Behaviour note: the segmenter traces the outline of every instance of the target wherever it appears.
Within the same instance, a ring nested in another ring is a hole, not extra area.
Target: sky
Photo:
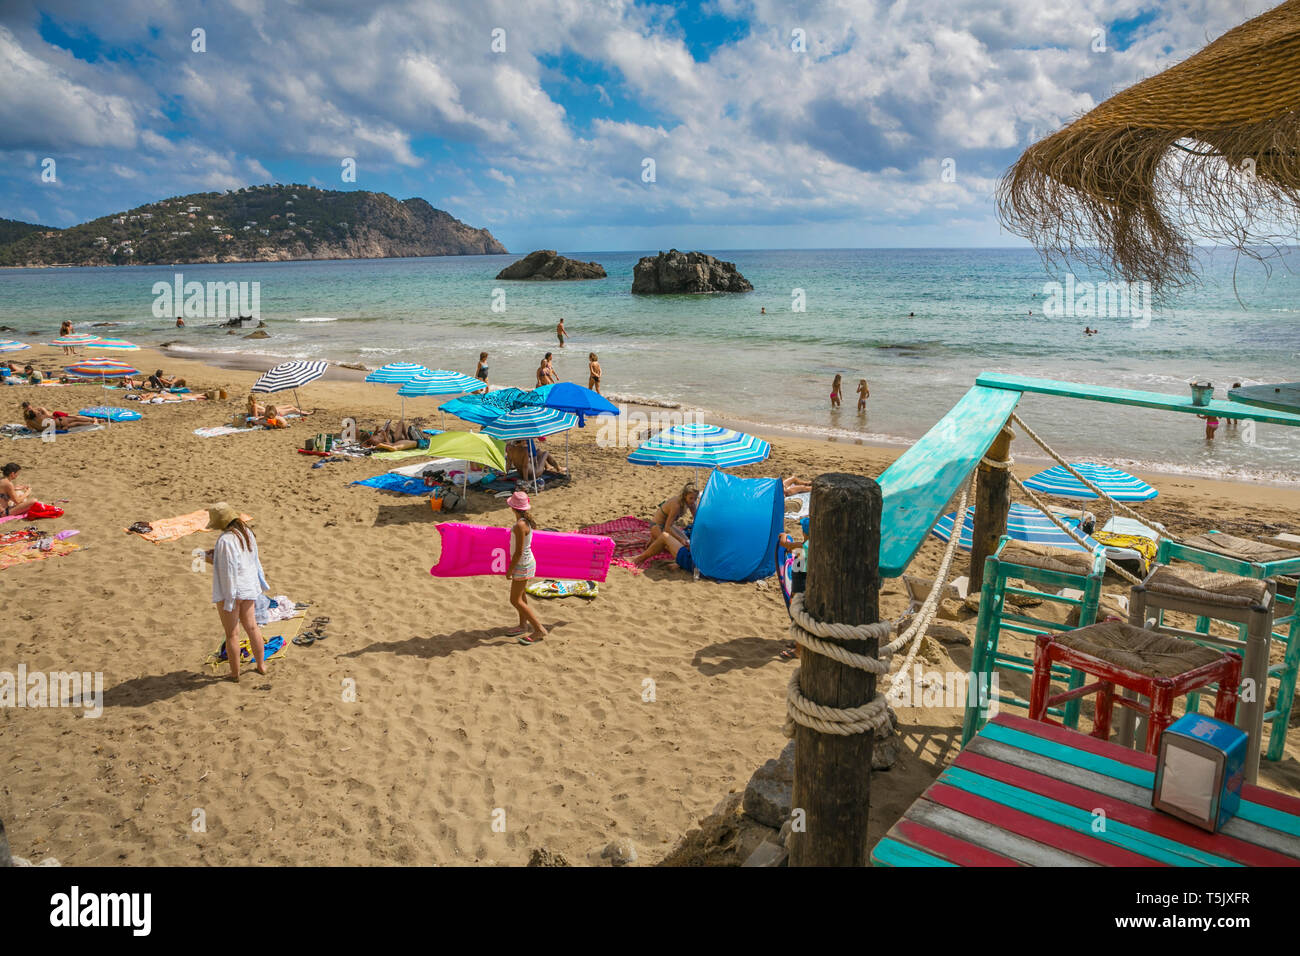
[[[476,227],[486,227],[510,249],[595,250],[1007,246],[1021,241],[999,228],[993,197],[998,179],[1023,149],[1123,88],[1184,58],[1232,27],[1272,6],[1255,0],[710,0],[701,4],[610,0],[172,0],[0,0],[0,216],[63,227],[174,195],[276,182],[419,196]],[[355,181],[344,181],[347,159],[355,162]]]

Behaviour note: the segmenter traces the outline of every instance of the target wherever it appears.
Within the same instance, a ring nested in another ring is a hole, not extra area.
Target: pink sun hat
[[[528,511],[531,507],[530,500],[528,496],[525,492],[516,490],[507,500],[508,506],[515,510],[522,511]]]

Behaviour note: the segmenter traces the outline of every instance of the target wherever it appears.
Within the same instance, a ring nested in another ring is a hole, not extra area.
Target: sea
[[[1157,306],[1136,286],[1126,296],[1085,294],[1105,277],[1049,270],[1033,249],[705,250],[735,265],[755,286],[752,293],[691,296],[635,296],[630,293],[634,265],[645,252],[563,251],[569,257],[602,263],[607,279],[578,282],[498,281],[494,276],[518,255],[129,267],[0,270],[0,323],[16,330],[0,337],[48,341],[64,318],[96,332],[220,361],[271,364],[288,359],[324,359],[375,366],[398,360],[473,373],[479,351],[488,351],[492,385],[532,386],[541,355],[552,350],[560,377],[586,385],[588,352],[599,354],[603,392],[616,399],[700,412],[703,419],[772,434],[902,446],[924,434],[985,371],[1187,395],[1191,381],[1212,381],[1220,398],[1229,385],[1300,381],[1300,257],[1290,250],[1264,264],[1226,249],[1201,249],[1198,281]],[[1104,462],[1135,470],[1276,483],[1300,480],[1300,429],[1265,424],[1229,430],[1206,442],[1203,422],[1194,416],[1029,394],[1019,406],[1023,418],[1054,447],[1075,460]],[[182,330],[157,290],[179,276],[188,282],[257,283],[259,312],[270,338],[254,340],[228,334],[219,316],[190,317]],[[834,375],[843,375],[843,406],[832,410],[829,395]],[[854,390],[862,378],[871,390],[865,413],[857,413]],[[562,316],[571,337],[559,350],[553,328]],[[1017,459],[1035,458],[1035,449],[1019,439],[1014,446]]]

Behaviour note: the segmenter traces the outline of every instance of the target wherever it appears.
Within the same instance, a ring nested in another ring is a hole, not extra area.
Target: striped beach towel
[[[643,551],[649,544],[652,524],[644,519],[630,515],[600,524],[579,528],[579,534],[602,536],[613,539],[615,548],[611,563],[629,569],[634,575],[642,573],[643,567],[636,566],[631,559]],[[662,560],[671,560],[665,551],[648,559],[647,564]]]

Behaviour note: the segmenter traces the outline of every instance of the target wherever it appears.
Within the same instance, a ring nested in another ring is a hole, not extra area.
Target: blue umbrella
[[[770,443],[753,436],[717,426],[692,423],[684,423],[672,427],[644,442],[627,457],[631,464],[688,466],[710,468],[736,467],[763,461],[770,455]]]
[[[455,371],[437,370],[427,370],[408,379],[397,392],[402,396],[421,396],[458,394],[483,389],[486,385],[480,380]]]
[[[1157,497],[1159,491],[1142,480],[1126,472],[1108,466],[1085,463],[1071,463],[1073,468],[1116,501],[1145,501]],[[1076,499],[1096,499],[1098,495],[1073,476],[1063,467],[1058,465],[1041,472],[1024,482],[1025,486],[1035,491],[1061,497]]]
[[[416,363],[395,362],[386,364],[371,372],[365,377],[365,381],[371,383],[394,384],[405,384],[417,375],[430,373],[429,369],[422,365]],[[404,408],[404,396],[402,396],[402,419],[405,419]]]
[[[1036,508],[1014,502],[1009,509],[1006,534],[1014,540],[1056,547],[1079,552],[1089,552],[1103,545],[1088,536],[1083,536],[1090,546],[1085,548],[1051,522],[1049,518]],[[971,551],[974,528],[974,508],[968,508],[962,524],[958,546],[962,551]],[[956,512],[941,517],[930,532],[945,542],[950,539],[956,519]],[[1077,519],[1062,519],[1064,523],[1077,530],[1078,524]]]
[[[503,411],[481,401],[478,395],[467,395],[452,399],[438,407],[440,411],[451,414],[465,421],[480,425],[486,425],[494,421],[503,415]]]
[[[482,432],[504,440],[513,440],[540,437],[568,430],[576,426],[577,422],[576,416],[570,413],[539,407],[523,407],[502,414],[483,427]]]
[[[373,383],[404,384],[418,375],[432,373],[429,369],[422,365],[414,363],[394,362],[386,364],[371,372],[365,377],[365,381]]]
[[[544,407],[577,414],[579,427],[585,426],[585,416],[605,414],[619,415],[619,408],[593,390],[569,382],[562,382],[536,388],[530,394],[533,400],[539,400]]]

